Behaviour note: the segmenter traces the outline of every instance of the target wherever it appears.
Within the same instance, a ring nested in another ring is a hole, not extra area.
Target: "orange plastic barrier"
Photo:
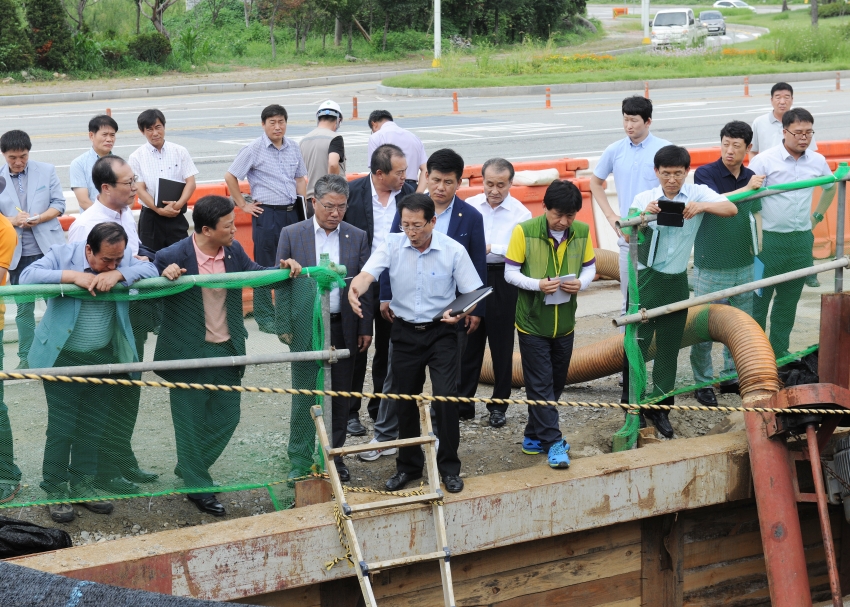
[[[612,13],[613,11],[613,18],[616,18],[615,19],[619,16],[628,15],[628,8],[626,7],[614,7]]]
[[[70,228],[70,226],[75,222],[76,216],[63,215],[58,218],[63,231],[67,232]]]
[[[514,167],[515,171],[534,170],[541,170],[554,168],[558,169],[560,178],[575,178],[577,170],[587,169],[590,162],[586,159],[561,158],[548,160],[517,162],[512,163]],[[479,185],[483,183],[482,169],[483,165],[470,165],[465,167],[462,177],[464,179],[469,179],[469,186]]]

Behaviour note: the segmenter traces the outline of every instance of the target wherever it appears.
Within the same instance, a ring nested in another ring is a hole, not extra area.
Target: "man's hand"
[[[372,341],[372,335],[358,335],[358,352],[365,352],[369,347]]]
[[[751,177],[749,182],[747,186],[749,189],[756,190],[760,189],[763,185],[766,175],[755,175]]]
[[[134,258],[141,261],[145,261],[146,262],[151,260],[148,257],[139,255],[133,255]]]
[[[392,323],[395,317],[395,315],[390,307],[390,302],[381,302],[380,307],[380,311],[381,315],[387,322]]]
[[[658,206],[658,201],[651,201],[644,210],[645,214],[658,214],[661,210],[659,204]]]
[[[566,292],[571,294],[575,294],[579,292],[581,288],[581,281],[577,279],[576,280],[566,281],[560,283],[560,289]]]
[[[11,223],[12,223],[17,227],[23,228],[27,225],[27,221],[29,214],[25,212],[19,212],[15,217],[11,219]]]
[[[618,228],[617,223],[622,219],[617,214],[607,215],[606,218],[610,225],[615,232],[618,236],[622,236],[622,231]]]
[[[97,274],[93,274],[85,272],[76,272],[74,276],[74,284],[87,290],[92,296],[96,296],[95,291],[104,292],[110,291],[116,284],[124,279],[123,274],[117,270]]]
[[[360,294],[355,286],[352,284],[349,289],[348,298],[350,304],[354,312],[358,317],[363,318],[362,307],[359,298],[360,298]]]
[[[704,212],[706,203],[694,202],[688,202],[684,210],[683,215],[684,219],[691,219]]]
[[[467,317],[467,313],[460,314],[456,316],[451,316],[451,309],[444,311],[441,321],[450,324],[456,324]]]
[[[293,339],[293,335],[291,334],[282,334],[278,336],[280,341],[288,345],[291,345]]]
[[[477,316],[467,316],[465,321],[465,325],[467,328],[466,334],[470,334],[474,332],[480,327],[481,317]]]
[[[246,201],[244,205],[240,207],[242,211],[250,214],[255,217],[259,216],[264,212],[259,202],[253,202],[249,203]]]
[[[175,280],[187,272],[186,268],[180,268],[177,263],[173,263],[166,267],[163,271],[161,276],[166,278],[170,280]]]
[[[486,254],[490,254],[491,253],[491,249],[492,245],[491,244],[487,244],[486,247]]]
[[[295,260],[290,258],[286,260],[280,260],[280,269],[290,269],[290,278],[294,278],[300,275],[302,270],[302,266]]]
[[[810,220],[813,228],[821,222],[821,220],[816,218],[814,214],[812,216],[811,214]]]
[[[555,293],[558,289],[561,282],[557,279],[552,279],[544,278],[539,281],[540,290],[546,294],[550,294]]]
[[[173,201],[169,202],[163,201],[163,207],[154,206],[154,209],[157,214],[164,217],[171,218],[175,217],[180,214],[180,211],[172,206],[174,203]]]

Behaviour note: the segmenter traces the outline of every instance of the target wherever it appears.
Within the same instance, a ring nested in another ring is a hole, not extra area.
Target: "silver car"
[[[726,35],[726,24],[723,15],[718,11],[713,11],[708,10],[700,12],[700,22],[708,29],[708,35]]]

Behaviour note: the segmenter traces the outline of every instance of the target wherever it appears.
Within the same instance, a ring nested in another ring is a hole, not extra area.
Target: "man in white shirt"
[[[518,224],[531,218],[532,214],[520,201],[510,195],[510,190],[515,171],[513,165],[503,158],[493,158],[484,163],[482,170],[484,185],[484,192],[469,198],[465,201],[480,212],[483,218],[487,253],[487,285],[493,287],[494,292],[488,299],[484,317],[478,330],[468,335],[465,355],[461,364],[459,395],[465,397],[475,397],[486,345],[488,341],[493,364],[494,378],[493,398],[510,398],[513,366],[514,336],[514,326],[517,298],[517,288],[505,281],[505,256],[514,227]],[[502,427],[506,422],[507,405],[488,404],[489,422],[492,427]],[[458,403],[460,418],[475,416],[474,403]]]
[[[758,257],[764,263],[764,278],[812,266],[813,227],[822,220],[837,190],[832,184],[822,185],[823,190],[815,212],[811,213],[813,188],[785,192],[762,198],[763,247]],[[808,148],[812,139],[814,118],[804,108],[794,108],[785,112],[782,118],[784,138],[782,143],[759,154],[750,163],[749,168],[757,174],[765,175],[764,187],[832,175],[824,157]],[[803,278],[763,289],[762,295],[755,298],[753,318],[764,328],[766,324],[768,308],[773,297],[769,338],[777,359],[789,353],[790,336],[804,283]]]
[[[165,117],[158,108],[143,111],[137,118],[138,127],[147,140],[146,144],[139,148],[130,155],[129,162],[138,178],[138,197],[143,206],[139,222],[139,233],[141,241],[151,251],[156,252],[187,237],[188,223],[185,217],[188,201],[196,189],[195,175],[199,172],[185,147],[165,140]],[[160,178],[186,183],[178,200],[163,200],[157,205],[159,182]]]
[[[89,138],[93,147],[73,160],[69,168],[71,187],[79,205],[81,213],[89,208],[98,196],[99,192],[92,180],[92,169],[98,158],[110,155],[115,144],[118,127],[117,123],[110,115],[97,115],[89,121]]]
[[[368,123],[372,133],[369,138],[368,145],[368,153],[370,158],[375,150],[383,144],[392,144],[398,146],[403,152],[407,160],[406,182],[420,193],[425,191],[426,185],[427,162],[428,158],[424,146],[419,138],[411,132],[400,127],[394,122],[391,114],[386,110],[375,110],[369,115]],[[371,167],[373,173],[375,168]]]

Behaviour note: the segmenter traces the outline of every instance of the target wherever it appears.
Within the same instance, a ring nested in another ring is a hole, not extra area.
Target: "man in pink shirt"
[[[215,484],[208,471],[228,444],[239,421],[241,404],[240,392],[171,389],[170,394],[171,409],[175,432],[178,461],[174,474],[183,478],[186,486],[200,490],[187,496],[201,511],[217,516],[225,516],[225,508],[211,491]],[[162,324],[155,352],[155,360],[175,360],[245,355],[247,333],[242,316],[242,289],[193,288],[165,298]],[[250,259],[234,236],[236,232],[233,201],[220,196],[206,196],[197,201],[193,210],[194,234],[158,252],[154,261],[160,273],[175,263],[181,274],[196,275],[267,270]],[[168,381],[210,384],[240,385],[245,367],[218,367],[187,371],[163,371],[158,374]],[[280,263],[280,268],[289,268],[294,278],[302,268],[297,262],[287,260]],[[167,278],[175,278],[178,273],[166,273]]]

